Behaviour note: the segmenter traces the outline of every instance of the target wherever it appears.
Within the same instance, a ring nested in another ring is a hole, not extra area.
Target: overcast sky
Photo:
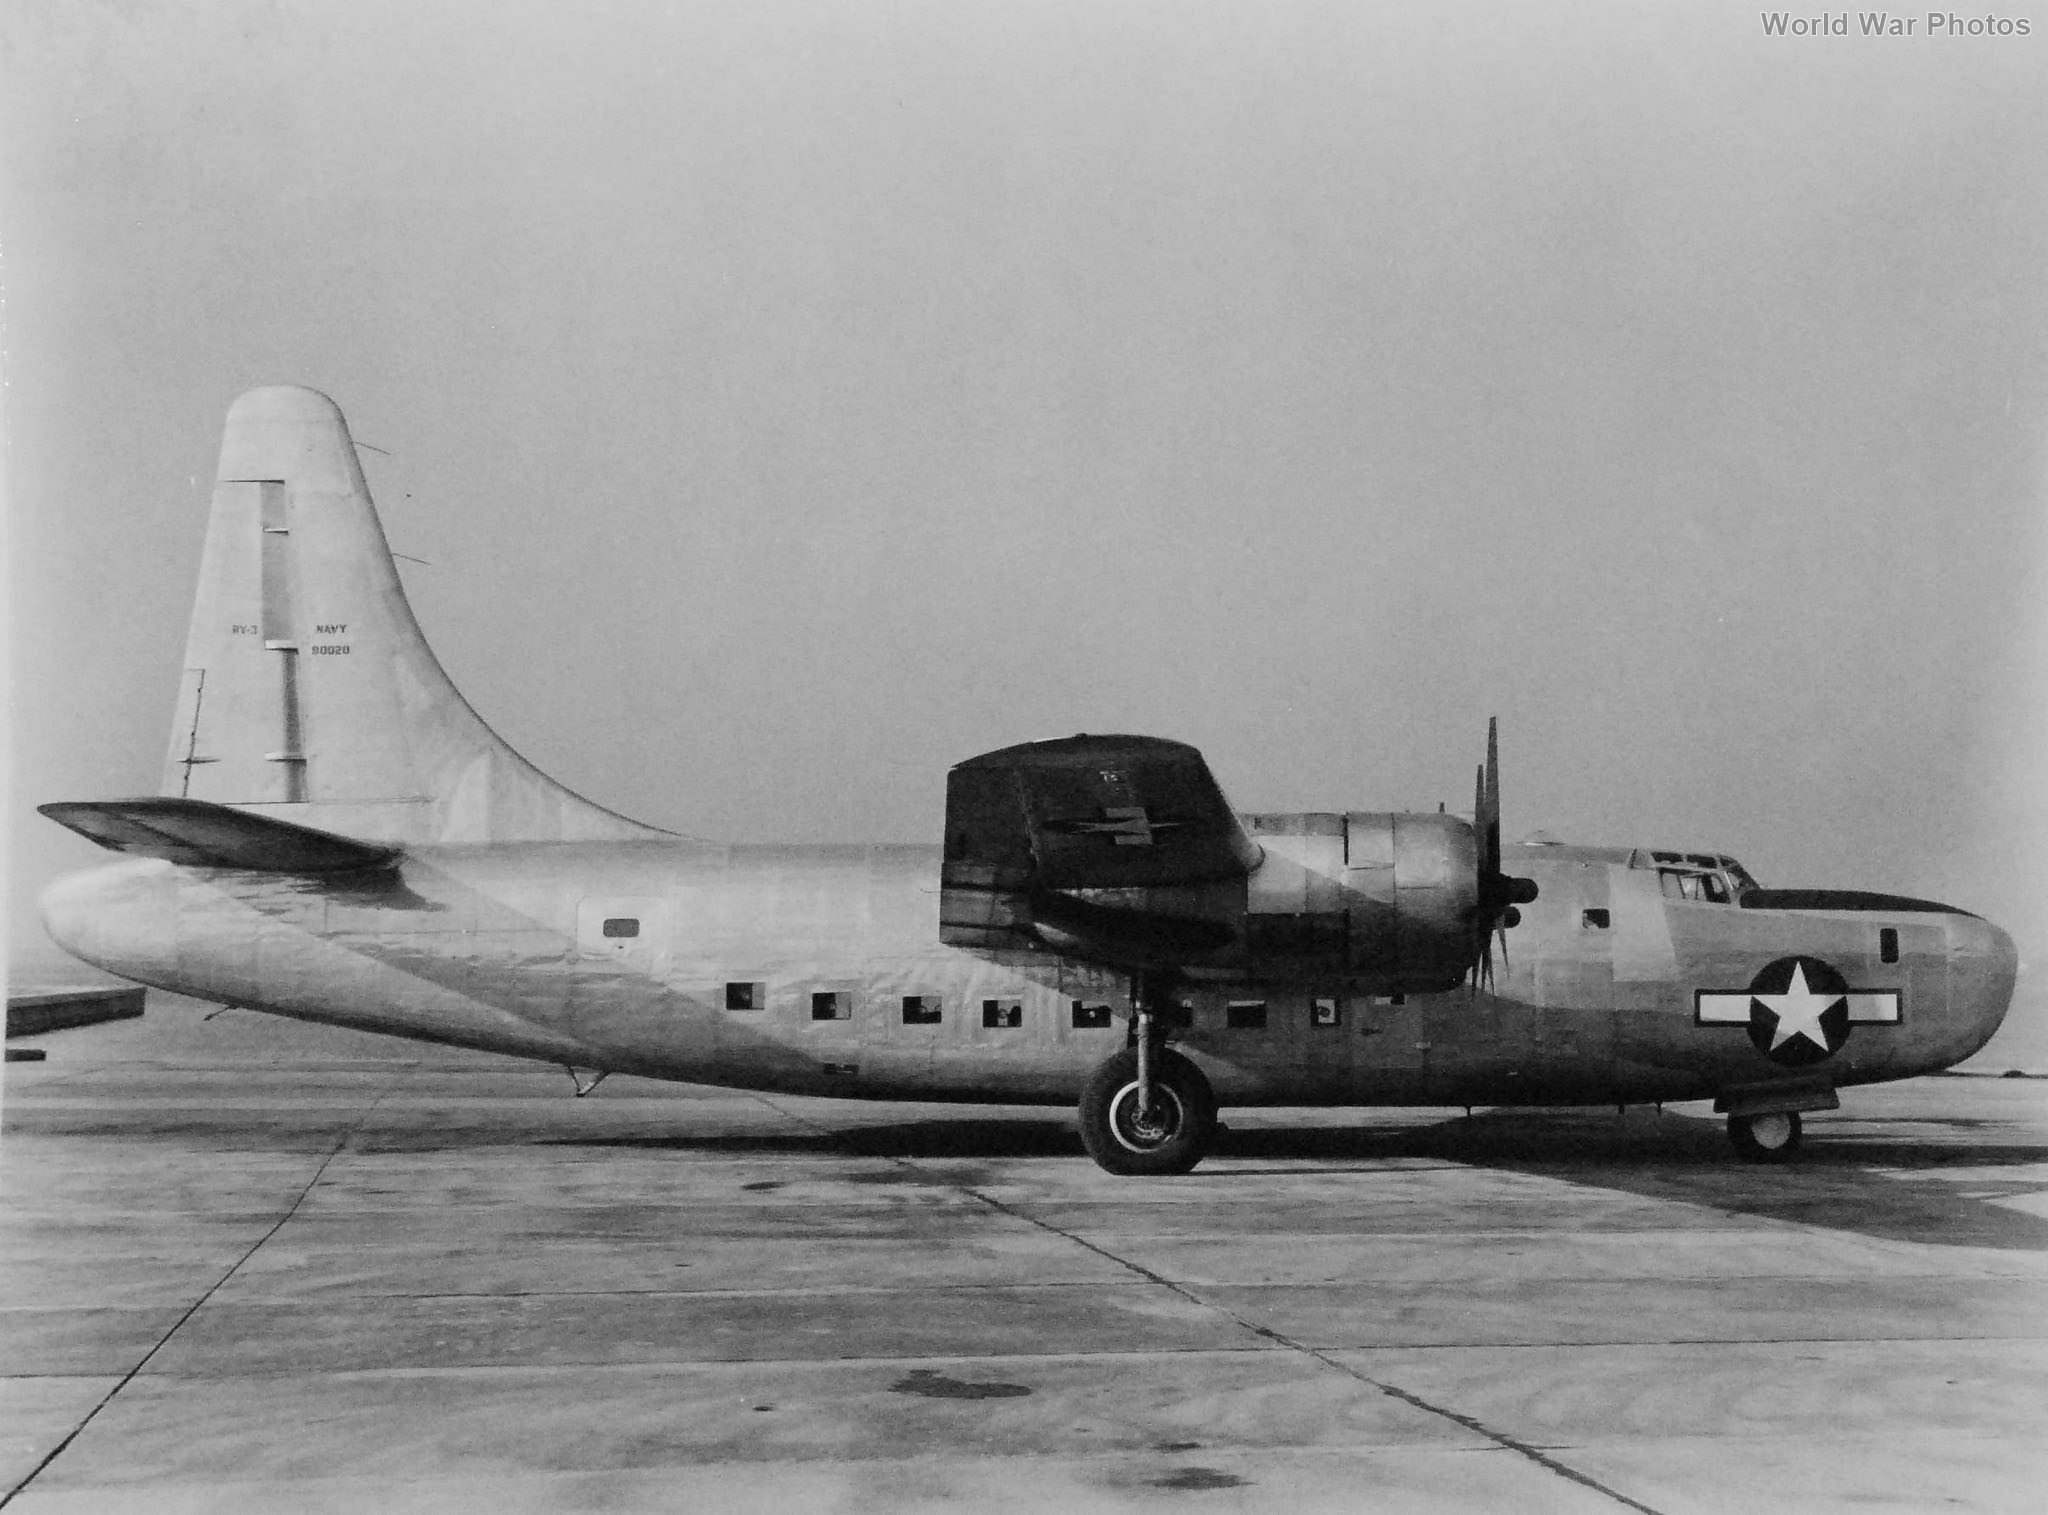
[[[153,792],[166,742],[224,408],[252,384],[309,383],[348,414],[419,617],[457,684],[515,746],[586,795],[663,826],[728,839],[937,839],[947,766],[1000,744],[1088,729],[1147,732],[1196,742],[1239,808],[1464,808],[1489,713],[1502,717],[1507,832],[1732,851],[1765,881],[1928,893],[1992,915],[2036,958],[2048,943],[2048,4],[2000,5],[2026,38],[1769,38],[1753,4],[1004,3],[590,5],[9,0],[1,145],[11,654],[10,942],[38,951],[31,899],[50,874],[100,855],[32,813],[37,802]]]

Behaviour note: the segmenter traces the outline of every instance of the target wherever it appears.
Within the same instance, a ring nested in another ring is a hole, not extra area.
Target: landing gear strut
[[[1104,1170],[1121,1175],[1168,1175],[1188,1173],[1207,1153],[1215,1141],[1217,1105],[1213,1091],[1198,1066],[1164,1046],[1157,1011],[1164,998],[1161,988],[1141,980],[1135,991],[1134,1044],[1099,1064],[1084,1085],[1079,1107],[1080,1134],[1087,1151]]]
[[[1740,1157],[1749,1162],[1770,1163],[1786,1161],[1798,1148],[1802,1135],[1801,1116],[1795,1112],[1768,1112],[1749,1115],[1729,1115],[1727,1123],[1728,1134]]]

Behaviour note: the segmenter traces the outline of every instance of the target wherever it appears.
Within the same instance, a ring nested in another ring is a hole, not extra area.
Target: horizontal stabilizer
[[[134,855],[161,858],[180,865],[242,869],[297,874],[327,874],[388,867],[398,858],[401,849],[365,843],[311,828],[207,802],[175,797],[153,797],[124,800],[50,803],[38,807],[40,813],[108,849]]]

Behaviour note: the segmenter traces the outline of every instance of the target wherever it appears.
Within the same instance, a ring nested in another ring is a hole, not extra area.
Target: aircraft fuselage
[[[130,860],[63,880],[44,899],[51,935],[75,954],[126,977],[178,992],[300,1018],[657,1078],[848,1097],[1072,1103],[1090,1071],[1130,1038],[1130,976],[1051,951],[968,952],[939,943],[940,850],[916,846],[735,846],[649,841],[417,847],[392,871],[339,880]],[[1699,1098],[1815,1077],[1833,1088],[1946,1068],[1989,1040],[2010,997],[2015,962],[2009,938],[1979,917],[1937,907],[1781,909],[1667,894],[1649,853],[1546,845],[1517,849],[1513,867],[1539,884],[1537,897],[1498,941],[1493,985],[1432,994],[1367,994],[1340,963],[1281,956],[1188,975],[1175,995],[1184,1010],[1169,1039],[1204,1071],[1223,1105],[1620,1103]]]

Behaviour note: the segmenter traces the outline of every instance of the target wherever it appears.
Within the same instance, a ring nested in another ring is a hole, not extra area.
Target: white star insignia
[[[1785,992],[1778,994],[1757,994],[1752,997],[1775,1015],[1776,1023],[1770,1048],[1771,1052],[1795,1037],[1803,1037],[1824,1053],[1830,1050],[1826,1035],[1820,1023],[1821,1016],[1842,1000],[1841,994],[1813,993],[1806,979],[1803,964],[1796,964],[1791,981]]]

